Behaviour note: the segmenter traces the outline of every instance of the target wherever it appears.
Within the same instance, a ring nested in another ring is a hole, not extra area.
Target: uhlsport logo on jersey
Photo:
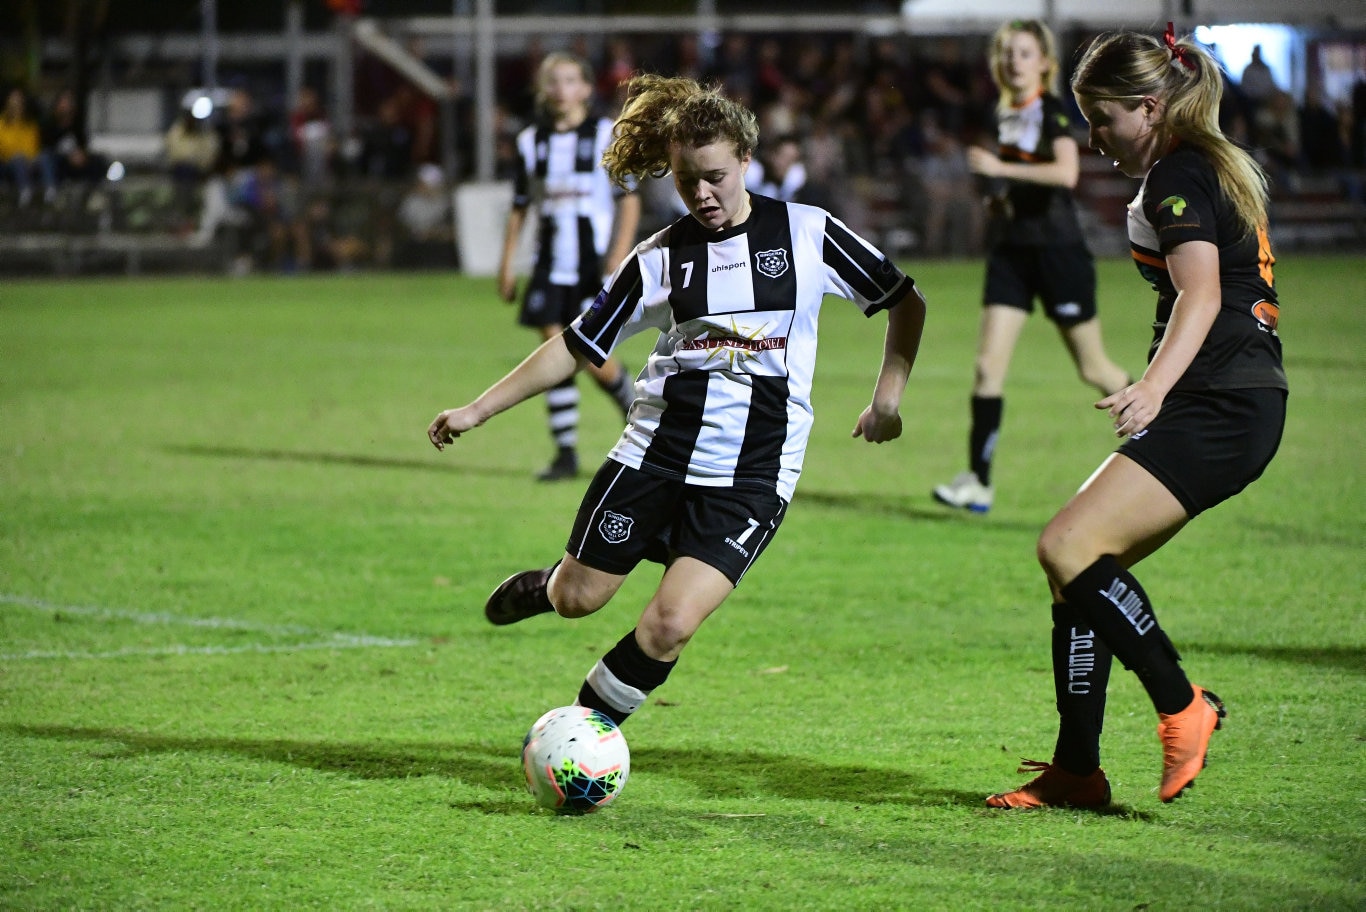
[[[787,272],[788,268],[787,249],[777,249],[757,252],[755,256],[755,263],[757,271],[768,278],[777,278]]]
[[[605,541],[614,544],[626,541],[629,537],[633,521],[630,517],[607,510],[599,525],[599,531]]]

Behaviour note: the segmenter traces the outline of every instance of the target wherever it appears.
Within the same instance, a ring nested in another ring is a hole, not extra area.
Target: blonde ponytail
[[[1115,101],[1132,111],[1144,97],[1155,97],[1166,104],[1162,128],[1173,138],[1199,149],[1213,164],[1221,190],[1227,198],[1246,234],[1253,234],[1267,223],[1268,188],[1266,175],[1253,158],[1224,135],[1218,125],[1218,112],[1224,86],[1218,63],[1203,49],[1188,38],[1177,39],[1169,32],[1166,45],[1149,35],[1131,32],[1122,32],[1101,36],[1087,49],[1070,82],[1075,96]]]

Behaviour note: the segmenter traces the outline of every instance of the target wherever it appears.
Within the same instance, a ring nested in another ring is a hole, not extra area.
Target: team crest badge
[[[777,278],[787,272],[788,268],[787,250],[780,248],[772,250],[756,252],[756,268],[759,273],[770,278]]]
[[[633,522],[633,518],[607,510],[599,525],[599,531],[605,541],[612,544],[622,543],[628,539]]]

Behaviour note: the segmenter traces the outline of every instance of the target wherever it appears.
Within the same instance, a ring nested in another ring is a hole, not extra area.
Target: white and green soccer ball
[[[535,722],[524,739],[522,758],[528,789],[540,805],[561,814],[584,814],[594,812],[615,800],[626,784],[630,766],[629,750],[619,727],[604,713],[581,706],[568,706],[550,710]]]

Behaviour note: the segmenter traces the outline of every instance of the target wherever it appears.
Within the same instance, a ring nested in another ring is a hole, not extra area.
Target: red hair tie
[[[1173,21],[1169,21],[1163,37],[1164,43],[1171,54],[1173,67],[1179,65],[1192,72],[1196,71],[1196,65],[1188,57],[1185,49],[1177,44]]]

